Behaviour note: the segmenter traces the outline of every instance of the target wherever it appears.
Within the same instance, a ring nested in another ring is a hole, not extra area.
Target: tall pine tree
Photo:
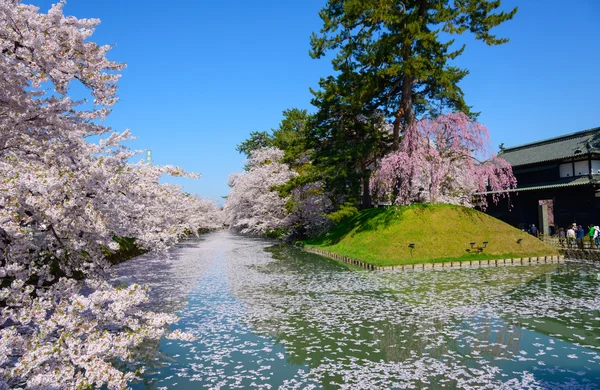
[[[321,31],[311,37],[311,57],[320,58],[330,51],[336,52],[332,63],[335,71],[344,74],[351,74],[360,84],[348,98],[379,108],[393,123],[393,147],[398,148],[401,129],[408,129],[420,114],[439,113],[439,108],[471,114],[458,83],[468,74],[468,70],[451,65],[450,61],[461,54],[466,46],[454,48],[452,36],[469,31],[488,45],[497,45],[507,42],[507,38],[498,38],[490,32],[492,28],[512,18],[516,12],[516,8],[508,12],[499,12],[500,0],[365,0],[330,0],[320,13],[323,24]]]
[[[319,108],[313,118],[308,135],[309,144],[313,151],[312,156],[313,165],[335,198],[345,201],[349,199],[360,200],[361,206],[365,208],[371,207],[371,199],[369,189],[370,176],[378,158],[382,156],[386,149],[381,146],[389,144],[390,138],[383,114],[365,100],[352,98],[362,90],[359,74],[346,72],[335,77],[331,76],[320,81],[320,91],[313,91],[314,97],[312,104]]]

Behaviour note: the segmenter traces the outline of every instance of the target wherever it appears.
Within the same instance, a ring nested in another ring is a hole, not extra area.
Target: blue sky
[[[317,86],[319,78],[332,73],[328,59],[314,60],[308,56],[310,34],[322,26],[318,14],[326,0],[205,1],[201,0],[160,1],[146,0],[68,0],[64,13],[78,17],[99,18],[103,21],[91,39],[100,44],[116,44],[108,58],[128,64],[119,85],[120,100],[105,123],[117,130],[129,128],[138,139],[130,145],[137,149],[152,149],[155,164],[173,164],[203,175],[200,180],[168,180],[184,185],[184,190],[217,200],[228,193],[227,179],[229,174],[241,170],[244,158],[235,151],[236,145],[245,139],[251,131],[277,128],[283,109],[297,107],[311,109],[309,88]],[[520,7],[516,17],[495,30],[500,35],[511,39],[503,46],[489,47],[466,36],[467,50],[457,61],[457,65],[470,69],[470,73],[461,84],[468,104],[481,113],[479,120],[489,127],[494,148],[501,143],[510,146],[600,126],[600,27],[600,0],[559,1],[555,0],[533,1],[502,0],[505,8]],[[22,2],[38,5],[44,13],[55,0],[25,0]]]

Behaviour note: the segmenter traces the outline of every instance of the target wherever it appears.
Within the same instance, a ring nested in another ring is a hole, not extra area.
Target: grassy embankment
[[[558,251],[530,235],[484,213],[473,209],[457,206],[440,204],[436,205],[419,204],[410,206],[372,209],[364,210],[337,225],[326,235],[305,241],[303,245],[310,246],[380,266],[434,262],[476,260],[483,260],[557,255]],[[411,254],[410,244],[415,244]],[[470,242],[475,242],[472,248]],[[486,241],[488,246],[483,248]]]

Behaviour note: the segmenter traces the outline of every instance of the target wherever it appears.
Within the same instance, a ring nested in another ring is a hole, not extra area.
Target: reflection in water
[[[211,241],[206,241],[206,235],[199,238],[192,238],[181,243],[175,248],[165,253],[147,253],[113,267],[115,275],[113,279],[114,283],[138,283],[150,286],[151,308],[170,313],[177,312],[186,304],[188,294],[197,286],[198,282],[211,266],[211,258],[222,249],[212,245]],[[201,245],[202,251],[198,250]]]
[[[147,370],[137,388],[349,388],[353,389],[394,388],[596,388],[600,382],[600,284],[597,266],[581,264],[517,266],[513,267],[411,272],[377,272],[353,271],[338,263],[286,246],[273,245],[272,241],[251,238],[220,232],[187,242],[172,252],[167,261],[147,255],[126,263],[119,270],[121,280],[152,283],[154,309],[179,313],[181,321],[176,325],[199,336],[195,342],[161,341],[157,352],[144,362]]]

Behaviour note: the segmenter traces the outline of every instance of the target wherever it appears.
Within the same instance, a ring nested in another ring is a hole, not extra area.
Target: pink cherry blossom
[[[99,21],[63,16],[64,1],[53,6],[46,15],[36,7],[22,4],[17,0],[0,0],[0,75],[0,245],[0,389],[15,386],[31,388],[81,388],[106,386],[111,389],[125,388],[135,374],[122,372],[112,364],[116,360],[129,361],[132,357],[132,349],[147,339],[158,339],[165,333],[167,325],[177,320],[173,316],[142,311],[137,307],[147,300],[146,290],[137,284],[117,289],[102,280],[110,268],[104,256],[119,248],[113,237],[130,237],[142,248],[156,251],[165,249],[186,235],[202,229],[215,229],[222,225],[221,211],[213,202],[183,192],[179,186],[158,182],[162,175],[198,177],[177,167],[130,163],[137,153],[123,146],[123,141],[131,139],[130,131],[116,132],[98,123],[116,101],[117,81],[124,66],[105,58],[110,48],[88,41]],[[93,107],[87,108],[68,97],[73,83],[82,83],[93,95]],[[92,143],[90,136],[100,140]],[[188,337],[177,333],[173,337]]]
[[[380,162],[371,182],[371,189],[376,199],[383,202],[390,201],[395,204],[408,204],[416,202],[449,203],[473,207],[477,202],[481,207],[486,208],[486,197],[476,195],[488,191],[500,191],[491,196],[496,202],[503,191],[516,187],[516,180],[508,163],[488,150],[489,134],[486,127],[470,120],[464,113],[452,113],[432,119],[423,119],[405,132],[400,149],[385,156]]]
[[[223,209],[226,224],[232,229],[243,233],[260,234],[289,226],[291,219],[286,207],[286,203],[291,199],[279,195],[274,187],[282,185],[286,183],[297,174],[281,161],[284,155],[283,151],[277,148],[261,148],[254,151],[249,158],[247,172],[231,175],[229,183],[232,188]]]

